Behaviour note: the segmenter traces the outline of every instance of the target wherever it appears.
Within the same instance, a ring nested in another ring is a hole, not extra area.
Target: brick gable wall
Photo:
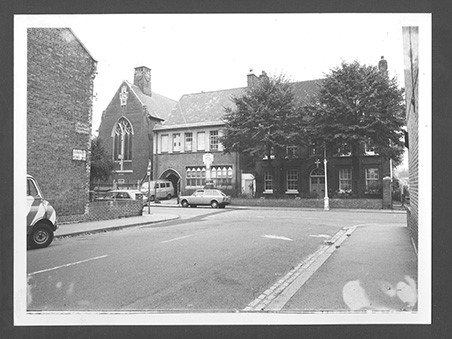
[[[27,68],[27,172],[37,178],[46,199],[50,201],[58,215],[84,214],[89,198],[89,174],[90,170],[89,153],[92,118],[92,103],[93,85],[96,63],[68,28],[30,28],[27,33],[28,37]],[[73,160],[73,149],[86,151],[87,161]]]
[[[113,159],[113,145],[112,132],[118,120],[122,117],[128,119],[132,126],[134,131],[132,145],[132,162],[124,162],[124,170],[128,170],[133,172],[121,173],[114,173],[113,180],[124,179],[126,184],[135,185],[144,178],[148,164],[148,160],[152,155],[152,130],[156,124],[156,120],[147,118],[142,104],[128,87],[128,97],[126,106],[121,106],[119,98],[119,93],[124,82],[115,94],[106,110],[104,111],[99,129],[99,136],[109,156]],[[114,170],[119,170],[119,162],[115,162]]]

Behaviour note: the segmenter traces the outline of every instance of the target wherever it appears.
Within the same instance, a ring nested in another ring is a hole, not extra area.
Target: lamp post
[[[324,210],[326,210],[326,211],[330,209],[329,206],[328,188],[327,177],[327,166],[326,149],[326,145],[324,148],[324,165],[325,183],[325,189],[324,206]]]
[[[152,163],[151,165],[151,160],[149,160],[147,171],[148,181],[148,197],[147,201],[148,209],[148,214],[150,214],[150,187],[151,173]]]

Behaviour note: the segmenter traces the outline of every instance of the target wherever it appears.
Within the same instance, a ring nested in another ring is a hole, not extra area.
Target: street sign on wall
[[[73,149],[72,160],[81,161],[86,161],[86,151],[84,150]]]

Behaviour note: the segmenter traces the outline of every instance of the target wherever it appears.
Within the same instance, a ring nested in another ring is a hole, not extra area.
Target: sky
[[[100,15],[23,15],[19,18],[25,27],[70,27],[97,62],[97,74],[94,82],[93,123],[93,134],[97,134],[102,114],[112,99],[123,80],[133,81],[134,68],[140,66],[151,67],[151,84],[153,91],[175,100],[186,94],[242,87],[246,87],[246,75],[252,70],[257,75],[265,71],[270,75],[285,74],[291,81],[303,81],[321,78],[333,68],[338,67],[343,61],[348,62],[358,61],[362,64],[377,65],[382,55],[388,62],[389,76],[396,76],[403,88],[403,65],[402,26],[413,19],[413,15],[393,14],[116,14]]]

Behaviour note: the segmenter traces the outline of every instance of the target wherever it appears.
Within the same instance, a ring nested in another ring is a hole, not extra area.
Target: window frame
[[[180,133],[173,133],[172,136],[172,151],[175,152],[180,152],[181,150],[181,137]]]
[[[161,153],[168,153],[169,151],[169,134],[161,134],[160,138],[161,144]],[[166,142],[164,142],[164,139],[166,139]]]
[[[217,130],[211,130],[213,131],[209,131],[209,150],[212,151],[219,151],[219,131]]]
[[[344,193],[348,192],[352,192],[353,188],[352,184],[353,182],[353,173],[352,168],[346,167],[342,167],[344,168],[339,168],[338,173],[338,180],[339,192],[343,192]],[[347,174],[344,178],[343,174]]]
[[[187,152],[192,152],[193,150],[193,132],[185,132],[184,135],[184,151]],[[189,144],[189,148],[188,146]]]
[[[376,193],[374,194],[378,193],[373,191],[379,191],[381,188],[380,173],[380,169],[377,167],[368,167],[366,168],[365,169],[365,175],[366,193],[371,194]],[[376,173],[376,177],[369,176],[369,171],[373,169]],[[376,185],[371,185],[371,183],[376,183]],[[370,186],[375,186],[373,187]]]
[[[265,171],[264,174],[264,194],[272,194],[273,192],[273,176],[271,172],[269,171]]]
[[[197,132],[197,151],[204,151],[206,150],[205,135],[206,135],[205,131],[199,131],[201,132]],[[202,143],[202,148],[200,147],[201,145]]]
[[[287,191],[285,192],[289,194],[292,193],[299,193],[298,181],[299,179],[299,174],[297,170],[288,170],[286,173],[286,185]]]

